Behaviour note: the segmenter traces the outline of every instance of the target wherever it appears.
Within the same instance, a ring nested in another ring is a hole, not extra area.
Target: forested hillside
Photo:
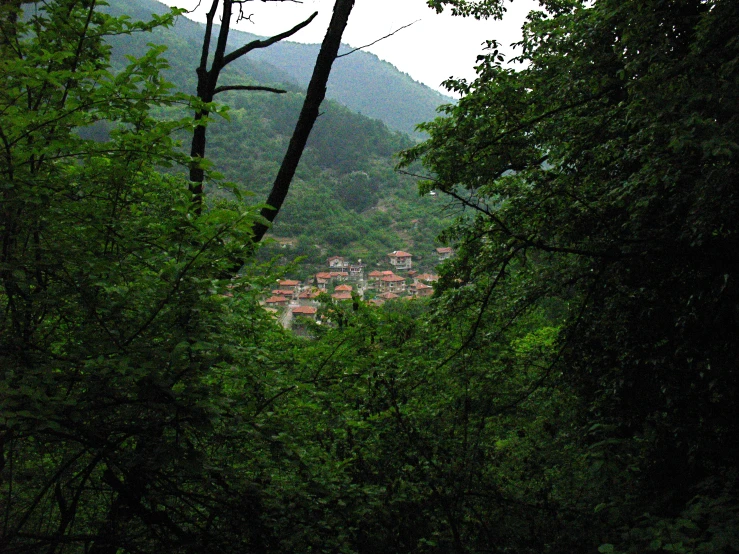
[[[275,244],[264,249],[263,255],[283,254],[285,261],[307,255],[296,274],[304,276],[322,268],[328,255],[346,255],[373,264],[393,250],[411,249],[420,263],[426,258],[429,270],[434,266],[431,257],[438,235],[448,221],[443,202],[419,197],[415,181],[394,171],[397,152],[414,144],[409,137],[366,115],[374,115],[389,125],[407,129],[435,115],[433,108],[444,98],[404,77],[388,64],[360,51],[349,57],[339,59],[329,82],[327,98],[352,99],[347,106],[362,109],[363,116],[333,100],[325,101],[298,170],[298,175],[273,234],[292,246],[286,250]],[[228,119],[218,118],[210,127],[207,154],[215,169],[245,192],[254,193],[252,201],[263,202],[274,178],[296,122],[318,46],[279,43],[269,48],[258,50],[233,64],[224,77],[227,83],[285,87],[288,93],[238,92],[224,94],[218,99],[230,107]],[[194,91],[196,66],[204,27],[180,16],[171,28],[157,28],[151,33],[110,38],[114,65],[124,65],[127,55],[143,55],[151,42],[167,46],[167,58],[172,69],[164,72],[182,91]],[[111,2],[112,11],[143,19],[166,11],[165,5],[149,0],[121,3]],[[235,31],[229,47],[233,49],[256,37]],[[405,124],[389,113],[404,113]],[[378,71],[388,78],[377,79]]]
[[[729,0],[545,0],[524,26],[520,72],[511,71],[494,49],[480,61],[476,81],[455,83],[462,99],[424,127],[429,139],[419,144],[341,106],[328,104],[313,137],[274,233],[304,233],[303,211],[347,222],[331,239],[355,248],[372,234],[351,216],[394,217],[391,227],[429,208],[416,203],[386,159],[391,148],[403,148],[400,165],[424,173],[421,192],[435,188],[459,215],[442,233],[457,255],[443,264],[434,296],[372,305],[352,289],[343,299],[317,298],[314,319],[302,318],[303,334],[288,332],[262,304],[274,284],[297,286],[262,253],[263,210],[243,197],[249,180],[259,203],[279,156],[263,144],[283,146],[302,90],[275,95],[233,93],[230,109],[178,91],[163,48],[140,46],[153,29],[171,28],[178,10],[141,21],[106,14],[95,0],[14,1],[0,3],[0,380],[0,551],[4,554],[290,554],[306,552],[359,554],[732,553],[739,552],[739,379],[739,218],[739,3]],[[430,6],[478,17],[500,16],[501,0],[430,0]],[[205,128],[211,162],[182,147]],[[119,39],[130,34],[134,46],[122,57]],[[198,192],[198,171],[206,175],[207,198]],[[235,0],[213,0],[213,10],[233,7]],[[353,1],[336,0],[347,16]]]
[[[417,136],[415,126],[436,117],[436,107],[453,101],[451,97],[445,96],[420,83],[368,52],[358,51],[337,61],[329,81],[327,96],[354,111],[384,122],[392,129]],[[303,89],[307,86],[319,46],[283,41],[268,49],[258,50],[233,65],[237,73],[248,75],[254,81],[267,85],[272,84],[286,85],[292,89]],[[198,61],[204,26],[181,16],[170,30],[155,30],[154,42],[170,45],[171,64],[178,69],[172,74],[178,82],[186,75],[194,79],[193,69]],[[110,0],[111,13],[127,14],[137,19],[146,19],[153,13],[166,13],[168,8],[155,0]],[[262,37],[240,31],[233,31],[229,39],[232,49]],[[146,39],[134,51],[144,51]],[[347,52],[351,48],[343,46],[341,52]]]

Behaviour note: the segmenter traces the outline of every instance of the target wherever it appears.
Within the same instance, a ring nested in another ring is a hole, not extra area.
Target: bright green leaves
[[[259,539],[242,520],[249,512],[241,503],[250,475],[233,476],[233,453],[222,448],[248,418],[248,407],[262,386],[269,397],[273,383],[251,356],[257,335],[264,344],[280,343],[283,336],[260,311],[246,278],[232,279],[235,260],[244,259],[244,245],[249,243],[256,210],[220,203],[197,218],[192,215],[189,190],[181,178],[161,172],[161,167],[189,161],[171,135],[176,129],[192,129],[191,119],[164,120],[165,109],[185,101],[160,75],[165,66],[162,48],[153,48],[114,75],[102,37],[145,29],[172,20],[170,15],[144,25],[99,13],[94,2],[63,0],[45,3],[27,20],[2,20],[10,40],[2,43],[2,71],[7,80],[0,94],[0,172],[3,184],[0,206],[0,337],[0,385],[4,542],[16,548],[34,549],[43,544],[60,553],[126,544],[126,549],[177,551],[184,536],[205,544],[212,534],[239,550]],[[240,404],[232,397],[246,389],[248,399]],[[229,538],[228,528],[239,528],[240,540]],[[251,386],[237,388],[251,371]]]

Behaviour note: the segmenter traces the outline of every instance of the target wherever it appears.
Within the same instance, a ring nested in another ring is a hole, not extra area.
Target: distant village
[[[319,296],[327,293],[334,302],[365,300],[374,305],[381,305],[388,301],[401,300],[431,296],[434,291],[434,284],[438,279],[437,275],[430,273],[419,273],[413,269],[413,254],[398,249],[387,254],[385,265],[388,269],[379,269],[368,272],[365,264],[360,260],[353,262],[342,256],[327,257],[325,270],[317,273],[304,281],[285,279],[279,281],[276,289],[265,292],[264,306],[278,317],[284,327],[292,328],[295,321],[301,317],[316,320],[318,316]],[[451,247],[440,247],[435,250],[436,257],[440,263],[453,256],[454,252]]]

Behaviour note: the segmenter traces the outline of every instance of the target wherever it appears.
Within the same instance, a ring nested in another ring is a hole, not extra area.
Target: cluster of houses
[[[319,272],[304,282],[287,279],[279,281],[278,285],[264,301],[265,306],[278,314],[284,326],[291,327],[294,318],[300,316],[315,319],[318,313],[319,299],[320,294],[328,294],[336,302],[358,299],[368,299],[371,304],[379,305],[389,300],[418,297],[427,297],[433,294],[433,284],[438,278],[435,274],[419,273],[413,270],[412,254],[399,250],[387,254],[387,261],[390,269],[366,272],[366,265],[359,259],[355,264],[340,255],[327,258],[326,271]],[[449,246],[435,249],[440,262],[454,255],[453,251]]]

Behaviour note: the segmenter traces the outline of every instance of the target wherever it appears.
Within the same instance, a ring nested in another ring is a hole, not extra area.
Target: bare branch
[[[332,65],[337,56],[343,33],[354,4],[354,0],[336,0],[332,17],[317,58],[300,115],[281,165],[266,203],[270,207],[262,209],[261,214],[270,224],[274,220],[285,199],[313,126],[319,114],[319,108],[325,97],[327,84]],[[253,243],[258,243],[269,228],[265,224],[259,222],[254,225]]]
[[[263,91],[270,92],[278,94],[283,94],[287,92],[286,90],[263,86],[239,85],[228,85],[226,86],[220,86],[215,88],[213,95],[223,92],[236,90],[257,91]]]
[[[264,40],[255,40],[235,50],[229,54],[224,56],[219,65],[219,69],[225,66],[254,49],[267,47],[286,38],[291,36],[312,22],[315,17],[317,16],[318,12],[314,12],[309,18],[295,26],[291,29],[287,31]]]
[[[201,4],[202,0],[198,0],[197,4],[191,10],[187,10],[186,13],[192,14],[193,13],[197,10],[198,10]]]
[[[205,73],[207,70],[207,62],[210,46],[213,23],[218,5],[221,0],[214,0],[209,11],[206,15],[206,28],[201,55],[201,61],[198,70],[198,75],[201,72]]]
[[[416,20],[399,28],[392,32],[372,42],[362,46],[355,48],[350,51],[343,54],[336,56],[339,58],[347,56],[359,50],[366,48],[375,44],[393,35],[402,30],[411,26],[421,20]]]

